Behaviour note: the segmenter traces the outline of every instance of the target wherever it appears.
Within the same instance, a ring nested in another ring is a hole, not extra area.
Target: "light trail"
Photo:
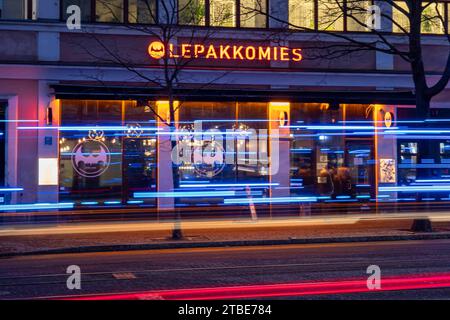
[[[71,209],[74,207],[74,203],[36,203],[32,204],[28,204],[6,205],[0,205],[0,211],[12,211],[33,210],[38,210],[59,209]]]
[[[380,129],[380,127],[372,126],[357,126],[353,125],[349,126],[343,125],[338,126],[334,125],[315,125],[317,126],[312,125],[308,126],[304,125],[302,126],[280,126],[280,128],[300,129],[311,130],[371,130]],[[390,128],[392,130],[397,128]]]
[[[208,183],[206,184],[181,184],[180,187],[183,188],[197,188],[218,187],[264,187],[279,186],[279,183],[232,183],[228,184],[226,183],[216,184]]]
[[[24,191],[24,189],[22,188],[15,188],[11,187],[11,188],[6,187],[4,188],[0,188],[0,192],[15,192]]]
[[[223,219],[209,220],[188,220],[180,222],[184,230],[201,230],[213,228],[218,229],[278,228],[289,227],[336,225],[351,225],[361,221],[377,221],[396,220],[420,218],[427,218],[434,222],[441,222],[450,221],[450,212],[432,212],[428,213],[420,212],[415,213],[401,213],[371,214],[367,213],[342,216],[335,215],[313,216],[294,218],[279,218],[251,220],[247,218],[228,220]],[[117,222],[95,222],[75,223],[59,225],[58,224],[22,225],[7,225],[0,227],[0,237],[11,236],[42,235],[83,234],[117,232],[162,231],[169,231],[173,229],[174,221],[167,220],[163,222],[136,221],[130,222],[123,221]]]
[[[155,132],[161,130],[161,128],[153,127],[138,127],[116,126],[53,126],[49,127],[45,126],[21,126],[16,128],[19,130],[47,130],[70,131],[125,131],[129,131],[130,129],[134,129],[140,131],[146,131]]]
[[[380,192],[397,192],[395,191],[402,192],[446,192],[450,191],[450,186],[441,185],[437,185],[435,186],[400,186],[384,187],[380,187],[378,188]]]
[[[216,197],[235,196],[237,192],[233,191],[209,191],[206,193],[202,191],[187,191],[185,192],[137,192],[133,194],[133,198],[166,198],[189,197]]]
[[[383,277],[381,280],[381,289],[368,289],[367,279],[339,280],[312,282],[306,282],[252,285],[198,288],[186,289],[164,290],[159,290],[143,292],[112,294],[69,297],[59,299],[72,300],[149,300],[153,299],[176,300],[211,300],[232,299],[265,298],[299,296],[329,295],[359,293],[374,293],[378,292],[410,290],[441,288],[450,287],[450,273],[435,273],[437,274],[419,275],[399,275],[391,277]]]
[[[241,199],[224,199],[224,204],[248,204],[252,203],[256,204],[271,203],[292,203],[311,202],[315,202],[317,201],[317,197],[284,197],[280,198],[263,198]]]

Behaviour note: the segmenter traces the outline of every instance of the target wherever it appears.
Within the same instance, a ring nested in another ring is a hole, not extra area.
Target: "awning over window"
[[[279,101],[302,102],[311,102],[349,104],[355,103],[366,104],[399,104],[408,105],[415,104],[415,98],[412,91],[314,91],[287,89],[250,89],[246,88],[240,89],[200,89],[180,88],[173,91],[174,97],[180,101],[249,101],[260,102]],[[51,85],[55,92],[56,99],[93,99],[104,100],[108,99],[131,100],[145,99],[150,100],[167,100],[167,95],[166,91],[160,88],[156,88],[124,86],[99,86],[77,85],[57,84],[59,85]]]

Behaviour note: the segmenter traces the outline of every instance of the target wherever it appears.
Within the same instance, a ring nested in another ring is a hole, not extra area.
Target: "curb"
[[[225,241],[195,242],[176,242],[164,243],[117,245],[108,245],[86,246],[52,249],[41,250],[21,252],[16,252],[0,253],[0,258],[36,255],[59,254],[84,253],[123,251],[152,250],[172,249],[193,248],[235,247],[246,246],[282,245],[301,244],[314,244],[337,243],[371,242],[392,241],[423,240],[429,240],[450,239],[450,232],[444,232],[437,233],[425,233],[406,235],[391,235],[369,236],[357,236],[329,238],[296,238],[273,240],[247,240]]]

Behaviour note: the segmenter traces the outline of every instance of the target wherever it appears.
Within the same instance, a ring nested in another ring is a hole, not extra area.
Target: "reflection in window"
[[[131,23],[147,23],[152,24],[157,21],[157,5],[156,0],[129,0],[128,11],[128,21]]]
[[[101,22],[124,22],[124,4],[124,0],[96,0],[96,21]]]
[[[314,0],[289,0],[289,22],[293,27],[297,27],[311,29],[315,29],[315,19]]]
[[[82,201],[86,199],[105,200],[115,200],[121,197],[122,181],[122,159],[120,132],[87,130],[77,130],[60,132],[60,198]],[[61,100],[61,122],[63,126],[77,125],[86,126],[100,124],[109,126],[121,124],[121,118],[122,101],[117,101]]]
[[[178,0],[178,15],[179,23],[185,25],[205,25],[205,0]]]
[[[267,121],[265,120],[268,116],[266,103],[237,103],[238,111],[238,121],[236,125],[239,130],[248,132],[249,135],[237,138],[236,144],[237,160],[237,168],[239,180],[246,179],[243,181],[260,182],[266,182],[269,170],[268,153],[268,136],[264,134],[267,127]]]
[[[398,175],[399,177],[399,185],[408,185],[416,181],[417,171],[415,167],[417,163],[418,157],[418,146],[417,142],[401,142],[399,150],[400,156],[399,171]]]
[[[145,127],[153,127],[155,123],[153,114],[144,107],[138,106],[135,101],[61,100],[61,126],[66,127],[79,127],[74,131],[61,130],[59,142],[60,156],[59,188],[61,200],[74,201],[82,206],[89,205],[107,205],[123,203],[131,204],[135,201],[134,192],[156,191],[156,135],[149,131],[141,130]],[[154,199],[144,199],[145,203],[152,205],[156,203]],[[100,129],[96,130],[95,127],[110,127],[106,129]],[[120,126],[126,126],[129,130],[122,130]]]
[[[344,22],[343,15],[344,17],[343,10],[343,0],[318,0],[318,30],[339,31],[343,31],[343,20]]]
[[[439,144],[440,154],[440,159],[442,164],[446,164],[450,163],[450,141],[448,140],[447,140],[444,142]]]
[[[63,0],[62,3],[62,7],[63,19],[66,20],[71,14],[72,13],[67,14],[67,8],[71,6],[72,5],[76,5],[80,7],[81,11],[81,20],[84,21],[90,21],[91,17],[91,0]]]
[[[409,21],[408,17],[394,6],[393,9],[392,15],[393,25],[393,32],[398,33],[404,33],[403,29],[404,30],[408,32],[409,32]],[[409,10],[406,3],[403,1],[395,1],[395,5],[396,5],[405,11],[408,12]]]
[[[210,0],[210,25],[214,26],[235,27],[236,25],[236,0]]]
[[[318,134],[321,132],[297,128],[292,132],[291,149],[290,147],[291,158],[290,175],[291,179],[290,186],[291,194],[332,196],[335,191],[333,180],[334,173],[344,165],[344,140],[342,136],[336,136],[320,135],[317,137],[313,134]],[[342,108],[336,111],[328,108],[328,105],[317,103],[296,103],[291,106],[291,123],[297,123],[301,121],[306,124],[316,124],[314,123],[328,124],[335,123],[343,119]]]
[[[421,33],[444,34],[444,26],[443,22],[445,17],[445,7],[444,3],[423,3],[424,8],[422,15]]]
[[[205,191],[205,198],[180,198],[179,205],[185,205],[211,203],[221,204],[224,200],[223,196],[211,197],[202,186],[195,187],[196,182],[202,184],[208,183],[213,184],[225,183],[229,184],[256,183],[268,183],[268,154],[267,131],[259,131],[267,129],[267,103],[210,102],[183,102],[179,110],[179,120],[183,125],[179,128],[187,133],[179,138],[186,153],[180,168],[180,184],[182,189],[188,186],[190,191]],[[255,197],[262,197],[268,193],[265,186],[255,188],[251,186],[251,191]],[[236,192],[236,197],[247,198],[247,192],[245,186],[233,188]],[[213,130],[222,133],[213,135],[205,133],[200,140],[198,135],[193,135],[188,132]]]
[[[267,17],[264,13],[268,12],[266,6],[267,1],[265,0],[241,0],[240,17],[240,23],[241,27],[253,27],[262,28],[266,27],[267,23]]]
[[[31,11],[32,7],[32,1],[28,0],[0,0],[0,19],[7,19],[16,20],[29,19],[32,18],[28,16]]]
[[[369,14],[368,10],[372,3],[372,1],[360,1],[352,0],[347,2],[347,10],[348,14],[347,19],[347,31],[369,31],[366,25],[367,24],[366,20],[367,20]]]

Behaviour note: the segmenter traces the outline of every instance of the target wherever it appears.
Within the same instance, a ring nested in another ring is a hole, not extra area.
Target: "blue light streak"
[[[367,130],[384,129],[381,127],[377,127],[372,125],[366,126],[361,125],[359,126],[352,125],[348,126],[344,125],[339,126],[333,125],[306,125],[302,126],[280,126],[280,128],[300,129],[311,130]],[[397,127],[392,127],[389,129],[397,129]]]
[[[232,131],[194,131],[177,131],[173,132],[157,132],[156,135],[160,135],[179,136],[211,136],[215,135],[230,136],[248,136],[254,134],[254,132],[248,131],[238,131],[240,132]],[[261,135],[258,136],[261,138]]]
[[[22,188],[0,188],[0,192],[17,192],[25,190]]]
[[[126,202],[129,204],[142,204],[145,202],[141,200],[130,200]]]
[[[186,188],[194,188],[199,187],[197,188],[206,187],[204,188],[211,187],[264,187],[279,186],[279,183],[238,183],[232,184],[234,183],[226,184],[228,183],[225,183],[221,184],[198,184],[188,185],[190,184],[184,185],[184,184],[179,187]]]
[[[121,201],[105,201],[104,204],[107,205],[114,205],[121,204]]]
[[[134,198],[165,198],[194,197],[216,197],[235,196],[237,192],[233,191],[211,191],[203,192],[190,191],[188,192],[137,192],[133,194]]]
[[[439,192],[450,191],[450,185],[448,186],[444,186],[441,185],[437,186],[395,186],[383,187],[379,187],[379,191],[382,192],[384,191],[389,192],[428,192],[430,191],[435,192]]]
[[[128,131],[132,128],[125,126],[51,126],[47,127],[43,126],[22,126],[16,128],[19,130],[47,130],[70,131]],[[139,131],[157,131],[162,130],[162,128],[152,127],[140,127],[138,128],[133,128]]]
[[[450,179],[415,179],[416,183],[446,183],[450,182]]]
[[[85,202],[81,202],[81,205],[98,205],[98,202],[96,201],[89,201]]]
[[[181,184],[188,184],[186,183],[193,184],[202,184],[209,183],[209,181],[205,180],[202,181],[198,180],[194,180],[188,181],[190,180],[186,180],[181,182],[183,183]]]
[[[15,210],[13,211],[30,210],[37,210],[58,209],[71,209],[74,207],[74,203],[37,203],[33,204],[28,204],[6,205],[0,205],[0,211],[8,211]]]
[[[81,152],[81,154],[85,156],[96,155],[100,154],[100,152],[89,153],[87,152]],[[72,156],[77,154],[70,152],[69,152],[62,152],[61,155],[66,156]],[[122,152],[105,152],[105,154],[112,155],[122,155]],[[119,164],[121,163],[116,163]]]
[[[224,203],[227,204],[248,204],[252,203],[256,204],[271,203],[292,203],[311,202],[315,202],[317,201],[317,197],[281,197],[279,198],[263,198],[241,199],[224,199]]]
[[[369,153],[372,151],[369,149],[360,149],[362,150],[357,150],[349,151],[349,154],[357,154],[362,153],[367,154],[365,153]]]

